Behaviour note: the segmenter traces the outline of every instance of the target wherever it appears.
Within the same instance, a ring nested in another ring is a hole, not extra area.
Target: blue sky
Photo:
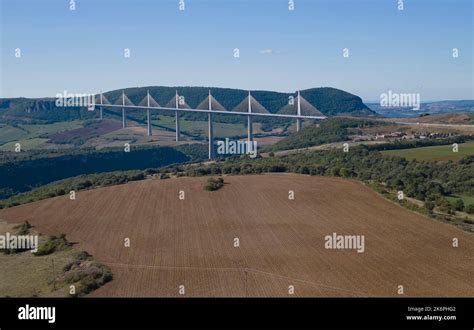
[[[294,0],[295,11],[288,11],[288,0],[185,0],[185,11],[178,10],[179,0],[76,0],[76,11],[69,11],[69,0],[0,0],[1,62],[0,97],[37,97],[52,96],[65,90],[79,93],[104,91],[135,86],[164,85],[208,86],[285,91],[325,86],[340,88],[360,96],[366,101],[377,100],[385,91],[420,93],[422,101],[446,99],[473,99],[473,0],[404,0],[404,11],[397,10],[397,0]],[[233,58],[233,48],[240,48],[240,58]],[[452,58],[452,48],[459,48],[459,58]],[[131,58],[124,58],[124,48],[130,48]],[[15,48],[21,48],[21,58],[15,58]],[[342,57],[344,48],[349,48],[349,58]]]

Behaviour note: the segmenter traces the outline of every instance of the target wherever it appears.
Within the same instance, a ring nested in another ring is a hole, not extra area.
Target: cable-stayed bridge
[[[180,141],[180,113],[185,112],[208,113],[208,130],[209,152],[209,159],[214,159],[214,143],[213,114],[238,115],[247,117],[247,138],[249,142],[253,142],[253,117],[266,117],[296,119],[297,131],[301,131],[303,119],[318,120],[322,120],[327,118],[317,108],[312,105],[297,92],[296,102],[290,102],[276,113],[271,113],[256,100],[249,91],[247,97],[243,100],[233,109],[229,111],[222,106],[212,95],[210,90],[208,95],[196,108],[192,108],[185,102],[184,97],[180,96],[177,90],[174,97],[164,106],[161,106],[150,94],[148,90],[146,95],[137,105],[133,104],[123,91],[120,97],[113,104],[101,93],[95,96],[95,106],[100,108],[100,119],[103,119],[103,108],[121,108],[122,112],[122,125],[124,129],[127,125],[126,118],[126,109],[143,109],[147,111],[147,135],[152,136],[151,111],[158,110],[172,111],[175,113],[176,133],[176,141]]]

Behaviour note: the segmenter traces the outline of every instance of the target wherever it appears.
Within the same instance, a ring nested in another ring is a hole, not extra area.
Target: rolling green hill
[[[28,121],[34,123],[46,123],[94,118],[98,116],[97,111],[88,111],[84,108],[75,107],[67,108],[56,108],[53,98],[34,99],[22,98],[0,99],[0,118],[4,121]],[[138,104],[146,95],[148,89],[153,98],[164,107],[175,95],[176,90],[184,97],[187,104],[191,107],[195,107],[207,97],[210,88],[213,95],[227,110],[231,110],[247,96],[248,91],[239,89],[199,87],[175,87],[151,86],[150,87],[130,88],[125,89],[125,93],[134,104]],[[324,87],[322,88],[314,88],[301,91],[301,95],[325,115],[331,116],[340,114],[358,116],[371,116],[376,115],[362,101],[360,97],[335,88]],[[270,91],[252,91],[252,95],[271,113],[276,113],[287,104],[290,96],[296,96],[296,93],[282,93]],[[123,90],[115,90],[104,93],[105,97],[113,104],[120,96]],[[242,119],[228,116],[218,116],[217,121],[234,123]],[[191,119],[205,119],[205,114],[193,113],[187,113],[182,116]],[[140,119],[144,119],[143,110],[130,111],[130,115],[137,115]],[[171,115],[168,111],[163,113]],[[274,122],[276,119],[268,119]]]
[[[191,107],[195,107],[208,96],[209,89],[212,94],[227,110],[231,110],[241,102],[247,95],[248,91],[239,89],[218,88],[210,87],[163,87],[149,86],[151,87],[129,88],[124,90],[129,99],[135,104],[138,104],[146,95],[148,89],[151,95],[159,104],[164,105],[175,96],[175,91],[178,90],[179,94],[185,97],[186,103]],[[336,115],[340,113],[352,113],[370,115],[376,115],[362,101],[359,97],[341,90],[327,87],[321,88],[314,88],[301,91],[301,96],[308,100],[311,104],[320,110],[324,115]],[[296,93],[282,93],[270,91],[251,91],[253,97],[257,100],[271,113],[276,113],[287,104],[290,96],[296,97]],[[116,90],[104,94],[112,103],[120,97],[122,90]]]

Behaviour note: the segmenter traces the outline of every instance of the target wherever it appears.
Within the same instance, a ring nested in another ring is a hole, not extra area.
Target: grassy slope
[[[16,143],[20,143],[23,150],[34,149],[39,148],[47,142],[48,142],[47,135],[65,131],[82,127],[83,123],[82,121],[77,120],[75,121],[70,121],[47,124],[39,124],[35,125],[31,124],[20,124],[17,126],[5,125],[0,128],[0,150],[7,151],[13,151]]]
[[[73,255],[78,252],[72,248],[63,251],[59,251],[47,256],[34,256],[30,251],[7,255],[0,253],[0,272],[1,276],[0,287],[0,297],[10,296],[13,297],[30,297],[34,296],[59,297],[68,297],[68,287],[65,285],[57,285],[55,290],[53,284],[52,260],[54,259],[55,273],[57,276],[67,263],[73,260]],[[0,235],[5,235],[6,232],[14,233],[16,225],[0,221]],[[39,241],[40,243],[46,240],[46,236],[40,236]],[[38,234],[34,232],[29,234]]]
[[[27,150],[38,149],[46,143],[47,143],[48,139],[46,138],[32,138],[30,139],[21,139],[14,141],[9,142],[1,146],[0,145],[0,150],[3,151],[14,151],[17,143],[20,143],[21,149],[22,150]]]
[[[454,194],[456,195],[448,196],[447,195],[447,199],[452,203],[456,201],[458,199],[462,199],[463,201],[465,206],[469,205],[474,204],[474,196],[467,195],[461,194]]]
[[[83,127],[83,121],[76,120],[76,121],[61,122],[49,124],[22,125],[20,126],[29,132],[29,137],[38,137],[44,134],[52,134],[65,131],[79,128]]]
[[[407,149],[391,150],[383,151],[384,154],[394,156],[398,156],[403,157],[409,159],[415,159],[421,161],[440,161],[451,160],[456,161],[466,156],[474,154],[474,142],[466,142],[468,143],[459,144],[459,150],[456,154],[452,149],[452,145],[444,145]]]
[[[5,125],[0,128],[0,145],[8,142],[13,141],[20,139],[24,137],[28,134],[28,132],[18,127],[14,127],[9,125]]]
[[[193,121],[182,119],[180,122],[180,128],[183,133],[194,136],[197,136],[201,138],[207,138],[208,132],[208,121]],[[222,137],[226,137],[241,136],[246,134],[246,128],[244,124],[240,124],[220,123],[216,122],[214,125],[214,132],[215,136]],[[161,126],[173,130],[175,129],[175,120],[173,117],[165,116],[160,116],[158,120],[154,120],[152,123],[155,125]]]
[[[0,297],[60,297],[83,296],[95,290],[113,278],[109,268],[94,261],[92,257],[87,252],[79,250],[66,240],[64,235],[53,237],[43,235],[33,228],[24,228],[25,222],[19,228],[18,223],[22,221],[24,217],[10,223],[5,222],[0,219],[0,236],[8,233],[15,235],[38,235],[39,248],[35,254],[30,251],[18,251],[14,253],[5,254],[4,250],[0,252],[0,274],[2,275],[0,283]],[[75,292],[70,291],[73,287]]]

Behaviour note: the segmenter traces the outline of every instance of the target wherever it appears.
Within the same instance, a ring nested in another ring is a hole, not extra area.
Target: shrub
[[[16,234],[19,235],[25,235],[29,234],[29,230],[32,226],[31,225],[28,221],[25,221],[24,223],[20,225],[15,227],[15,229],[19,229],[18,230]]]
[[[285,166],[279,165],[274,165],[270,167],[268,171],[271,172],[285,172],[287,170]]]
[[[144,173],[137,173],[139,174],[131,175],[129,178],[130,181],[139,181],[144,179],[145,177]]]
[[[66,249],[72,245],[66,240],[64,233],[59,236],[52,236],[45,242],[39,246],[37,252],[34,253],[35,256],[39,256],[48,255],[57,251],[61,251]]]
[[[349,177],[350,175],[349,176],[349,172],[346,168],[342,167],[339,172],[340,176],[346,178],[344,177]]]
[[[432,212],[431,211],[434,209],[435,205],[432,201],[426,201],[425,203],[425,207],[428,211]]]
[[[86,260],[90,260],[92,256],[87,252],[85,251],[81,251],[79,252],[75,255],[75,259],[78,260],[84,261]]]
[[[64,281],[69,284],[78,283],[78,289],[76,292],[76,296],[82,296],[100,287],[106,283],[112,280],[113,277],[111,271],[107,266],[92,261],[74,260],[64,267],[65,274]],[[89,260],[89,255],[86,256]]]
[[[453,213],[453,211],[451,203],[443,197],[441,197],[441,198],[437,200],[437,205],[439,206],[439,210],[444,213],[451,214]]]
[[[339,168],[335,167],[334,167],[330,169],[330,175],[333,176],[339,176],[340,172],[339,173]]]
[[[21,236],[29,234],[29,229],[32,227],[27,220],[24,223],[13,228],[17,229],[16,235],[20,235]],[[1,251],[2,253],[7,255],[12,254],[19,253],[27,251],[26,249],[16,248],[11,248],[7,249],[1,249]]]
[[[474,204],[470,204],[465,207],[465,212],[470,214],[474,214]]]
[[[220,189],[224,184],[224,180],[222,177],[216,178],[211,178],[213,177],[209,178],[206,185],[205,184],[204,190],[210,191],[214,191]]]
[[[452,204],[454,210],[459,211],[463,211],[464,209],[464,203],[462,199],[456,199],[453,204],[453,206]]]
[[[60,189],[56,191],[56,195],[59,196],[65,195],[65,193],[66,193],[64,189]]]
[[[150,168],[145,170],[145,174],[149,175],[158,173],[158,171],[159,170]]]

